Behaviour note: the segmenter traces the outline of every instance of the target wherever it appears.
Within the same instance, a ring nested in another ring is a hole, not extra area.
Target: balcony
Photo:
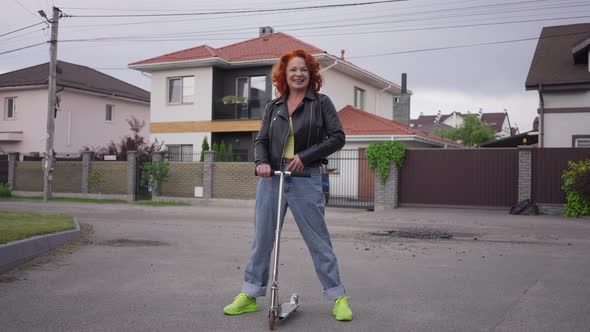
[[[0,131],[0,142],[19,142],[23,140],[23,132],[21,131]]]
[[[221,101],[213,103],[213,113],[212,120],[254,120],[261,119],[266,103],[270,100],[250,100],[245,103],[230,103],[226,104]]]

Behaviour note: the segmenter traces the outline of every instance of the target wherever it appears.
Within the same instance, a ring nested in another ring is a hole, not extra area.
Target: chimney
[[[400,122],[404,124],[409,125],[410,121],[410,95],[407,91],[407,74],[402,72],[401,83],[401,92],[398,96],[394,96],[393,111],[393,120]]]
[[[269,26],[264,26],[266,27],[260,27],[259,30],[259,37],[261,37],[274,33],[274,29],[273,28]]]
[[[341,55],[340,59],[343,60],[344,60],[345,50],[346,49],[341,49]]]

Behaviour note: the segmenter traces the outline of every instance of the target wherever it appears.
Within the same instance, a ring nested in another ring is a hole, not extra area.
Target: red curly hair
[[[316,92],[318,92],[322,86],[323,80],[320,73],[320,66],[318,61],[311,55],[303,49],[295,49],[282,55],[278,61],[274,66],[272,72],[272,81],[276,88],[276,93],[278,97],[286,95],[288,88],[286,70],[286,68],[290,60],[296,57],[300,57],[304,60],[309,73],[309,86]]]

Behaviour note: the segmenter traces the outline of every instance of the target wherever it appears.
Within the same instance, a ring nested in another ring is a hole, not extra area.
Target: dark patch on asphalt
[[[369,234],[376,236],[386,236],[398,238],[426,239],[444,239],[444,240],[453,238],[453,234],[447,232],[434,229],[411,229],[409,230],[388,230],[384,231],[372,232]]]
[[[148,240],[136,240],[121,238],[123,239],[116,239],[102,242],[97,244],[100,245],[116,247],[134,247],[155,246],[166,246],[170,245],[169,243],[160,241]]]

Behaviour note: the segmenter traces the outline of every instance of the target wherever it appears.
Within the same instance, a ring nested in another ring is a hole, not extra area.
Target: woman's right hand
[[[271,169],[270,165],[266,164],[261,164],[256,167],[256,171],[259,177],[263,177],[267,178],[271,177]]]

